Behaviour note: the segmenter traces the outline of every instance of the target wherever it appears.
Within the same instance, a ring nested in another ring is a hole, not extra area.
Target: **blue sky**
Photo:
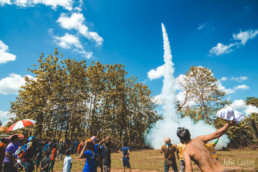
[[[195,1],[185,0],[180,1],[172,0],[161,0],[157,1],[151,0],[112,0],[108,1],[94,0],[81,1],[77,0],[0,0],[0,116],[2,121],[6,121],[8,117],[8,111],[10,107],[10,101],[14,101],[20,85],[24,83],[23,76],[32,74],[27,71],[36,61],[42,52],[46,54],[53,53],[55,48],[64,53],[64,56],[82,60],[87,59],[109,64],[120,63],[125,65],[129,75],[137,76],[140,82],[144,82],[151,88],[153,96],[159,95],[162,85],[162,79],[150,80],[147,75],[151,69],[155,69],[163,64],[163,47],[161,28],[161,22],[165,25],[170,41],[175,67],[175,77],[186,73],[192,65],[207,67],[213,71],[215,77],[220,80],[220,88],[228,92],[227,97],[236,102],[236,106],[244,108],[243,101],[250,96],[258,96],[257,84],[258,80],[258,48],[258,2],[254,0],[229,0],[225,1],[219,0],[199,0]]]

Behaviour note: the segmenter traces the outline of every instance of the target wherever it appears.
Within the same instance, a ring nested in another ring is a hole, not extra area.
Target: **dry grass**
[[[253,150],[231,150],[227,151],[218,151],[219,161],[224,165],[227,170],[232,171],[258,171],[258,155],[257,151]],[[131,166],[133,170],[131,170],[136,172],[148,171],[164,171],[164,160],[162,154],[159,153],[159,150],[142,150],[138,151],[132,151],[130,154],[130,160]],[[112,171],[122,171],[122,153],[111,153],[112,165]],[[72,171],[77,172],[82,171],[86,159],[78,159],[78,155],[72,155],[73,161],[73,167]],[[55,172],[62,171],[63,162],[59,161],[60,162],[56,162],[54,170]],[[194,171],[199,171],[197,166],[194,165]]]

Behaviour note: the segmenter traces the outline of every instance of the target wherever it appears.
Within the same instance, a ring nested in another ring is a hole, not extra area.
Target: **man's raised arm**
[[[235,125],[235,121],[228,121],[224,126],[213,133],[212,133],[208,135],[204,135],[197,137],[200,139],[205,142],[207,142],[216,138],[218,138],[224,134],[230,126]]]

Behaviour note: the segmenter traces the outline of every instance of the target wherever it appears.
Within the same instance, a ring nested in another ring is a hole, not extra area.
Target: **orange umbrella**
[[[9,128],[5,126],[0,126],[0,132],[5,131]]]

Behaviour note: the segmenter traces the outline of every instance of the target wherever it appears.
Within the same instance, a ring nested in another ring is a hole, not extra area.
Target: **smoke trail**
[[[191,134],[191,139],[201,135],[209,134],[217,130],[214,127],[207,124],[203,121],[199,121],[198,123],[194,123],[190,117],[186,117],[181,120],[176,112],[176,81],[174,77],[174,65],[172,61],[172,55],[168,38],[165,27],[162,22],[163,43],[164,53],[164,60],[165,64],[161,66],[164,68],[163,73],[163,84],[162,91],[160,97],[163,103],[162,108],[163,115],[163,119],[158,121],[150,130],[146,136],[145,140],[148,145],[156,149],[160,149],[160,148],[164,143],[164,138],[169,136],[173,144],[177,144],[180,142],[176,134],[176,131],[179,126],[183,127],[188,128]],[[215,149],[221,149],[222,147],[226,147],[229,142],[229,140],[225,134],[220,139]]]

